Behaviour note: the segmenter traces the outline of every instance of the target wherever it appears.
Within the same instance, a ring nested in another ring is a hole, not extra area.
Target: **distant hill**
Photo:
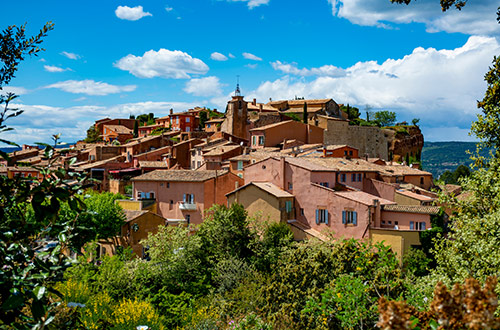
[[[431,172],[436,179],[446,170],[454,171],[459,165],[470,165],[472,162],[467,151],[468,150],[474,153],[476,150],[476,142],[425,142],[422,151],[422,168],[427,171]],[[484,151],[481,155],[488,156],[488,151]]]

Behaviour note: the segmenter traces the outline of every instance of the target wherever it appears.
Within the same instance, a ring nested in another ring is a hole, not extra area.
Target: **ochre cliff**
[[[384,133],[386,134],[388,141],[389,153],[394,161],[402,161],[408,159],[411,161],[420,161],[421,153],[424,143],[424,137],[418,126],[398,126],[391,129],[384,129]]]

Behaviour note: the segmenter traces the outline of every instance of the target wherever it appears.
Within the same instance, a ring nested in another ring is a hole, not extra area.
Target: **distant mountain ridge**
[[[448,142],[425,142],[422,151],[422,168],[427,171],[431,172],[436,179],[446,170],[453,171],[460,165],[465,165],[469,166],[472,162],[470,156],[467,152],[468,151],[475,153],[476,149],[476,142],[461,142],[452,141]],[[488,155],[488,150],[481,152],[481,155],[486,156]]]

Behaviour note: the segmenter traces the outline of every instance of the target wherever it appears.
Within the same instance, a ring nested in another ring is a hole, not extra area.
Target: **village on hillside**
[[[313,237],[322,240],[329,236],[372,240],[388,244],[399,257],[420,244],[420,232],[432,228],[433,219],[446,216],[435,203],[437,196],[434,188],[460,194],[460,186],[434,187],[432,175],[418,167],[424,139],[417,125],[404,123],[391,127],[353,125],[345,106],[337,104],[333,99],[303,99],[272,101],[265,103],[244,100],[238,86],[224,113],[200,107],[155,118],[153,114],[127,118],[102,118],[87,133],[87,138],[68,149],[60,152],[60,166],[84,173],[94,180],[94,190],[125,194],[131,198],[118,201],[127,216],[119,236],[99,242],[99,255],[114,255],[121,247],[130,247],[138,257],[145,257],[147,252],[140,242],[161,225],[199,225],[213,204],[228,205],[239,203],[257,220],[286,223],[298,241]],[[24,145],[23,150],[12,153],[0,168],[0,175],[42,178],[35,166],[44,166],[48,161],[40,148]]]

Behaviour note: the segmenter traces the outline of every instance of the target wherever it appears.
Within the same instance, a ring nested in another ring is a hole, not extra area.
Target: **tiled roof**
[[[204,124],[209,123],[220,123],[224,121],[226,119],[222,118],[215,118],[217,119],[212,119],[204,122],[206,123]]]
[[[294,108],[288,109],[284,111],[281,112],[283,113],[302,113],[303,111],[303,109],[296,107]],[[324,110],[324,108],[320,107],[312,107],[308,106],[307,111],[309,113],[314,113],[318,112],[322,110]]]
[[[78,168],[76,169],[85,170],[93,168],[97,168],[108,163],[115,162],[123,162],[125,159],[125,157],[121,155],[120,155],[108,159],[95,162],[86,164],[81,166]]]
[[[272,128],[278,127],[284,125],[286,125],[293,122],[293,120],[287,120],[289,121],[284,121],[267,125],[256,128],[251,129],[250,132],[255,131],[263,131]]]
[[[139,161],[139,167],[142,168],[168,168],[168,164],[166,162],[162,161]]]
[[[348,145],[326,145],[325,148],[330,151],[331,150],[336,150],[338,149],[347,147],[348,148],[357,149]]]
[[[308,99],[304,100],[289,100],[288,103],[290,105],[303,105],[304,103],[304,102],[308,104],[320,104],[329,102],[329,101],[333,99]]]
[[[434,200],[434,199],[428,196],[427,196],[410,191],[406,190],[397,190],[396,192],[400,194],[404,195],[411,198],[426,202]]]
[[[247,109],[252,111],[256,111],[260,110],[260,104],[262,104],[262,110],[273,111],[278,111],[277,109],[268,104],[257,103],[256,105],[253,105],[251,102],[247,104]]]
[[[291,164],[309,169],[313,171],[331,171],[354,172],[377,172],[383,169],[378,165],[370,163],[362,159],[350,159],[331,157],[287,157],[286,160]]]
[[[396,204],[393,202],[368,193],[360,191],[337,191],[339,192],[335,192],[335,194],[351,200],[353,200],[362,204],[367,205],[374,205],[374,200],[378,200],[381,205],[385,205]]]
[[[250,184],[252,184],[263,190],[276,197],[293,197],[295,196],[285,191],[272,183],[268,182],[253,182]]]
[[[383,170],[386,173],[380,173],[391,176],[397,175],[395,176],[408,175],[433,175],[429,172],[428,172],[407,166],[398,164],[396,165],[388,165],[382,166]]]
[[[242,147],[238,145],[225,145],[223,146],[218,146],[203,154],[203,156],[219,156],[237,149],[239,149]]]
[[[107,128],[119,134],[132,134],[133,131],[130,129],[122,125],[103,125]]]
[[[154,170],[154,171],[138,176],[132,179],[132,181],[168,181],[191,182],[203,182],[216,177],[223,175],[227,173],[227,171],[215,170]]]
[[[440,207],[436,206],[426,206],[404,205],[399,205],[395,204],[393,205],[384,205],[383,208],[384,211],[402,212],[407,213],[416,213],[434,215],[439,213],[440,209]]]
[[[128,222],[129,222],[136,219],[141,216],[149,212],[150,211],[144,210],[123,210],[123,211],[125,215],[125,221]]]
[[[244,154],[236,156],[235,156],[229,159],[229,161],[250,161],[252,159],[250,155],[251,154]]]

